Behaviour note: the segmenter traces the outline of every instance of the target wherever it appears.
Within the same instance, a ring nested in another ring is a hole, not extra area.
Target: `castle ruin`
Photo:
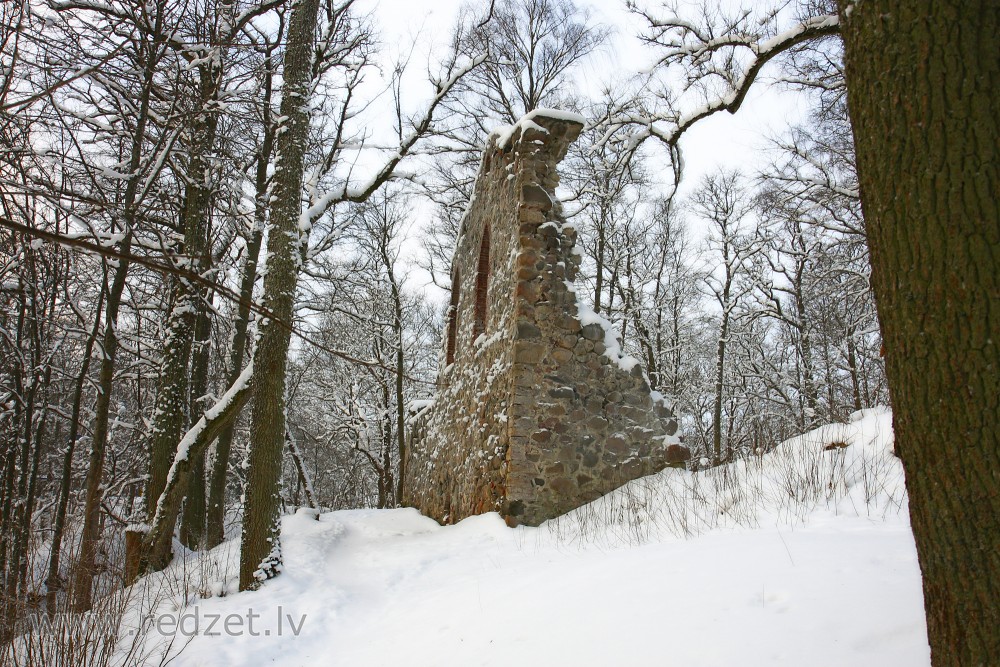
[[[462,223],[452,266],[452,292],[436,398],[412,419],[405,463],[404,503],[445,524],[473,515],[497,510],[510,525],[536,525],[595,499],[626,482],[673,465],[683,465],[690,453],[676,439],[677,425],[664,399],[651,393],[643,368],[632,357],[623,357],[609,323],[578,302],[573,283],[580,261],[574,228],[563,220],[555,191],[559,179],[555,169],[583,128],[582,119],[574,115],[540,109],[526,116],[508,131],[493,135],[486,148],[472,198]]]

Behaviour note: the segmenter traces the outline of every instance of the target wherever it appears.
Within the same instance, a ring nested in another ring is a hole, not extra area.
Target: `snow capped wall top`
[[[546,108],[538,108],[521,117],[515,124],[502,126],[492,131],[487,141],[487,147],[494,145],[503,150],[507,150],[513,143],[516,136],[523,135],[530,129],[547,134],[549,124],[553,121],[577,124],[582,127],[586,125],[586,120],[582,115],[572,112]]]

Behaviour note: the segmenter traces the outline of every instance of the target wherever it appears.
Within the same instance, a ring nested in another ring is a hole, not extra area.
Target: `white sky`
[[[680,189],[681,195],[691,190],[704,175],[721,167],[737,168],[750,172],[768,163],[768,138],[780,135],[791,124],[803,120],[805,111],[803,96],[791,92],[778,90],[773,86],[755,86],[736,115],[723,113],[702,120],[686,133],[681,142],[685,161],[685,177]],[[359,10],[372,12],[388,57],[404,52],[415,42],[416,50],[411,62],[411,97],[422,104],[427,95],[418,94],[426,75],[426,63],[445,46],[460,8],[467,0],[360,0]],[[627,13],[623,0],[576,0],[578,4],[589,7],[597,23],[610,26],[615,30],[608,45],[576,70],[575,84],[579,92],[597,95],[605,83],[625,78],[648,69],[656,54],[634,38],[640,27],[639,21]],[[420,289],[428,280],[416,270],[411,275],[410,287]],[[423,224],[430,213],[429,208],[416,210],[416,228]],[[668,178],[667,163],[662,161],[664,179]],[[475,0],[479,5],[487,0]]]
[[[722,114],[701,121],[685,135],[682,141],[688,173],[688,184],[695,182],[704,174],[720,166],[750,168],[760,160],[760,150],[766,147],[766,139],[804,116],[800,95],[760,86],[753,89],[737,115]],[[384,42],[391,52],[416,39],[418,56],[414,58],[413,75],[421,76],[431,44],[441,45],[447,38],[460,8],[467,0],[363,0],[362,8],[373,8]],[[631,75],[648,68],[655,54],[638,42],[634,35],[641,24],[626,12],[622,0],[576,0],[578,5],[589,7],[597,23],[612,26],[615,31],[608,46],[588,60],[576,73],[577,89],[598,94],[602,83]],[[486,0],[478,0],[477,4],[485,4]]]

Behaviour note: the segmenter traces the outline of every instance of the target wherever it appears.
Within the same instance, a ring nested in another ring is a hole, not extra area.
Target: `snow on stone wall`
[[[422,409],[411,422],[403,501],[442,523],[453,523],[471,515],[498,510],[510,525],[536,525],[593,500],[628,481],[672,465],[682,465],[689,455],[674,435],[678,428],[666,403],[651,394],[642,366],[630,358],[622,358],[609,324],[578,304],[572,285],[581,257],[573,252],[576,230],[564,223],[555,191],[559,179],[555,168],[582,129],[583,119],[561,112],[537,110],[506,131],[492,135],[485,151],[473,196],[462,224],[452,267],[454,295],[435,401]]]

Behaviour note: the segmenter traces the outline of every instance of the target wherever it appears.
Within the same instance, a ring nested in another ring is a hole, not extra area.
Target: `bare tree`
[[[125,261],[118,264],[106,300],[105,325],[94,428],[86,486],[83,533],[80,542],[80,553],[73,589],[75,611],[85,611],[91,607],[91,581],[94,575],[101,521],[102,480],[118,340],[117,335],[118,315],[130,263]],[[122,234],[121,249],[126,256],[130,251],[138,216],[138,210],[144,194],[142,185],[150,170],[159,168],[165,155],[161,152],[153,152],[155,161],[150,162],[146,132],[150,120],[158,67],[166,52],[169,27],[166,23],[167,8],[161,5],[148,14],[146,5],[130,16],[142,38],[135,43],[134,59],[139,71],[137,106],[127,154],[126,184],[116,231]],[[99,22],[118,22],[123,17],[112,14],[103,15],[100,9],[96,12]]]
[[[575,72],[608,39],[608,29],[595,23],[588,10],[569,0],[497,0],[479,13],[466,12],[453,38],[455,47],[468,57],[487,54],[485,61],[456,87],[456,94],[446,101],[447,117],[437,126],[438,138],[430,178],[420,179],[424,192],[435,203],[435,222],[426,235],[427,260],[432,276],[447,285],[450,278],[447,274],[460,219],[470,198],[482,150],[490,133],[502,125],[515,123],[522,115],[544,106],[577,106],[576,97],[568,92]]]
[[[718,265],[706,270],[705,284],[719,310],[718,331],[716,339],[714,394],[712,413],[712,455],[716,463],[732,458],[732,442],[724,423],[724,406],[730,386],[727,351],[732,341],[734,323],[743,300],[750,292],[750,283],[746,279],[749,263],[761,247],[746,230],[752,210],[751,201],[742,183],[742,176],[736,172],[723,172],[707,176],[692,198],[692,211],[709,225],[708,243],[715,257],[709,260],[711,266],[717,259]]]
[[[986,335],[997,300],[998,227],[995,167],[997,77],[996,54],[1000,13],[989,3],[937,3],[930,9],[892,0],[864,3],[840,0],[837,14],[824,4],[786,29],[778,30],[777,11],[762,23],[745,10],[728,22],[708,15],[695,20],[642,13],[648,24],[647,41],[660,51],[660,68],[681,67],[691,84],[706,93],[702,104],[683,112],[655,109],[646,114],[623,113],[611,119],[606,137],[624,136],[634,146],[653,136],[674,149],[685,129],[717,111],[737,111],[765,65],[798,45],[843,34],[846,65],[844,76],[858,157],[858,175],[873,269],[872,280],[885,342],[889,386],[894,408],[894,424],[907,477],[911,516],[923,575],[929,636],[934,664],[989,664],[1000,654],[1000,595],[996,590],[1000,558],[996,477],[984,472],[997,468],[997,348]]]
[[[285,407],[286,367],[290,338],[288,329],[281,324],[292,320],[299,273],[306,253],[309,231],[322,215],[338,203],[363,202],[391,178],[400,162],[429,130],[438,107],[459,80],[483,61],[483,55],[460,62],[457,52],[446,64],[444,73],[434,81],[435,94],[422,113],[412,120],[409,131],[398,125],[399,145],[373,176],[359,185],[345,181],[322,193],[318,188],[342,154],[344,134],[339,132],[308,180],[304,179],[310,113],[309,106],[316,79],[327,68],[314,66],[313,52],[320,7],[318,0],[302,0],[292,9],[285,52],[281,112],[282,122],[276,139],[276,163],[267,247],[268,263],[263,296],[264,308],[273,315],[260,325],[253,367],[253,389],[255,397],[251,421],[247,496],[241,548],[240,586],[243,590],[257,588],[262,581],[276,574],[280,556],[279,505],[281,458],[285,433]],[[365,38],[354,33],[350,17],[351,1],[329,9],[326,23],[334,34],[342,30],[346,39],[322,39],[324,62],[346,69],[349,78],[362,70],[350,56],[354,49],[363,48]],[[343,97],[341,121],[351,117],[351,95]],[[303,212],[300,201],[303,188],[310,196],[310,206]]]

